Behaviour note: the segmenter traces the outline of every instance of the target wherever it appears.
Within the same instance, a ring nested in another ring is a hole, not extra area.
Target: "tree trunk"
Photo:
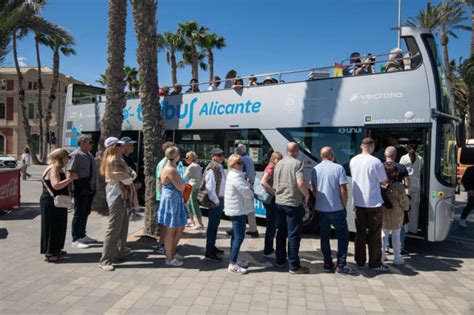
[[[98,148],[99,148],[99,163],[101,154],[104,150],[104,143],[105,139],[111,136],[120,137],[123,118],[123,110],[126,104],[124,63],[125,51],[126,22],[127,10],[127,0],[109,0],[109,6],[108,15],[109,19],[108,28],[108,66],[106,74],[107,78],[106,97],[105,109],[100,128],[101,132]],[[93,209],[97,211],[106,213],[108,209],[105,196],[105,177],[99,176],[96,196],[93,203]]]
[[[60,65],[59,48],[55,46],[53,53],[53,81],[51,87],[47,106],[46,110],[46,114],[44,119],[45,133],[45,137],[50,134],[50,122],[52,118],[52,113],[53,103],[56,99],[56,95],[59,82],[59,69]],[[45,146],[43,147],[42,158],[43,161],[46,161],[48,153],[48,147],[45,141]]]
[[[210,77],[209,81],[212,82],[213,82],[214,74],[214,59],[213,54],[211,49],[208,49],[208,57],[209,69]]]
[[[172,76],[172,80],[173,88],[176,83],[177,85],[177,64],[176,59],[175,52],[176,51],[172,50],[170,56],[171,64]]]
[[[448,44],[449,40],[447,35],[445,31],[443,29],[441,36],[441,43],[443,52],[443,56],[445,65],[446,78],[448,82],[449,86],[451,86],[450,73],[451,73],[450,66],[448,50]]]
[[[192,77],[198,81],[199,83],[198,74],[198,64],[196,47],[194,43],[192,42],[190,43],[191,51],[191,55],[192,61],[191,59],[192,65]]]
[[[22,121],[25,131],[25,135],[27,144],[30,149],[31,154],[32,158],[32,162],[35,164],[39,164],[37,156],[32,145],[31,127],[28,120],[27,111],[25,103],[25,91],[23,87],[23,75],[22,75],[18,60],[17,45],[17,40],[16,29],[12,35],[12,44],[14,60],[18,81],[18,93],[20,105],[22,116]]]
[[[136,52],[139,69],[139,74],[143,121],[144,147],[144,163],[145,185],[146,189],[145,194],[145,234],[151,236],[157,236],[158,232],[156,216],[156,198],[155,191],[156,187],[155,170],[159,160],[161,143],[164,132],[164,124],[161,115],[158,95],[157,52],[156,41],[154,40],[156,32],[156,22],[157,0],[131,0],[132,5],[134,25],[138,44]]]
[[[37,36],[35,36],[35,45],[37,61],[38,75],[38,94],[37,107],[39,126],[39,154],[41,157],[42,164],[47,162],[44,158],[43,160],[42,154],[47,146],[48,141],[47,140],[47,133],[45,137],[43,130],[43,117],[42,98],[42,94],[43,86],[42,81],[41,62],[39,46],[39,42]]]

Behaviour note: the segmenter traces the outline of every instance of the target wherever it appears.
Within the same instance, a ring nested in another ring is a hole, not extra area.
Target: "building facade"
[[[0,154],[5,154],[20,157],[27,142],[23,125],[23,117],[19,100],[19,86],[16,69],[12,68],[0,68]],[[29,67],[21,68],[23,76],[23,87],[25,91],[25,100],[27,116],[31,127],[33,152],[39,153],[39,147],[40,143],[39,139],[38,84],[38,73],[37,68]],[[46,144],[49,149],[53,149],[61,142],[67,85],[73,83],[84,84],[82,82],[60,73],[58,89],[53,105],[52,112],[52,118],[50,124],[50,141]],[[42,96],[43,117],[46,115],[46,109],[48,104],[50,91],[53,81],[53,70],[47,67],[41,68],[43,85]]]

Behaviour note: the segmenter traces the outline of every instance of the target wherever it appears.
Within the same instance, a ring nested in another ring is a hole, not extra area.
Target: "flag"
[[[334,63],[333,76],[336,77],[342,77],[344,74],[344,69],[348,68],[347,67],[337,63]]]

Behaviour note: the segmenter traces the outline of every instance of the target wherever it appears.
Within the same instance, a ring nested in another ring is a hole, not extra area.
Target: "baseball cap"
[[[217,155],[221,155],[225,153],[224,152],[222,149],[218,148],[215,148],[211,150],[211,156]]]
[[[108,137],[104,142],[104,146],[107,148],[114,145],[120,144],[124,144],[125,142],[118,139],[119,138],[113,137]]]
[[[125,137],[120,138],[120,141],[124,141],[122,142],[129,144],[134,144],[138,142],[134,140],[133,140],[129,137],[127,136],[123,136]]]

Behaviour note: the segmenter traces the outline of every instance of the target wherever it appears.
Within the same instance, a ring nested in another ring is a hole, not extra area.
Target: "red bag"
[[[183,192],[183,199],[185,203],[187,203],[190,197],[192,190],[193,189],[191,185],[186,183],[185,186],[185,188]]]

